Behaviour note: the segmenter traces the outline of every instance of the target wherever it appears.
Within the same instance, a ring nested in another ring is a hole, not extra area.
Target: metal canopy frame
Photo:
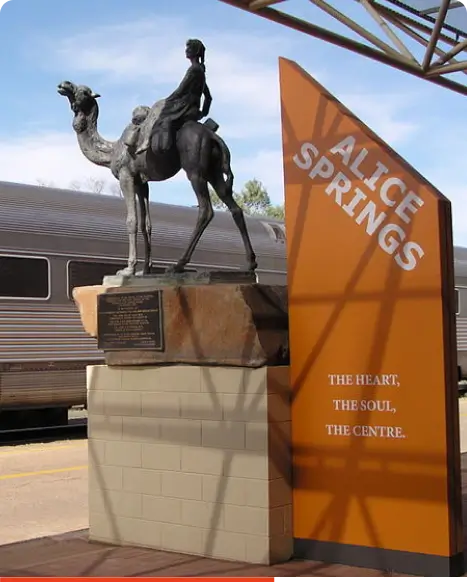
[[[414,8],[417,4],[412,0],[355,0],[378,26],[380,36],[375,35],[366,28],[333,6],[329,0],[301,0],[305,6],[311,4],[351,30],[360,37],[361,42],[317,25],[284,11],[290,0],[219,0],[225,3],[244,10],[280,24],[385,64],[467,96],[467,31],[467,13],[464,29],[447,22],[455,10],[466,10],[463,2],[456,0],[432,0],[431,5],[421,9]],[[351,5],[352,0],[337,0],[340,10]],[[407,44],[407,40],[422,52],[417,58]]]

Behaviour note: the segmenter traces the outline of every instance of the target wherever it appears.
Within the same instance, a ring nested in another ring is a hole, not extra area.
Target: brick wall
[[[288,560],[292,553],[292,538],[289,380],[287,367],[252,369],[212,368],[189,366],[135,368],[109,368],[105,366],[88,367],[90,538],[114,544],[137,545],[192,554],[257,563],[273,563]]]

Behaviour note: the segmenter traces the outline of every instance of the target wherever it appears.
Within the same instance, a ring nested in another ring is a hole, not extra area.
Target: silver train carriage
[[[104,275],[112,273],[126,265],[127,243],[124,200],[116,197],[25,185],[0,182],[0,415],[13,411],[32,409],[65,410],[72,406],[84,405],[86,398],[85,366],[89,364],[103,362],[103,357],[95,340],[85,334],[71,294],[73,287],[100,284]],[[197,209],[167,204],[151,203],[152,235],[154,271],[163,270],[178,259],[186,246],[196,221]],[[202,237],[189,268],[242,269],[245,265],[244,251],[240,236],[228,212],[216,212],[214,219]],[[267,284],[286,284],[285,228],[282,222],[273,219],[245,217],[258,261],[258,281]],[[457,313],[457,343],[459,375],[467,379],[467,249],[455,247],[455,265]],[[139,234],[139,256],[142,257],[142,240]]]
[[[125,223],[125,204],[121,198],[48,188],[0,182],[0,410],[1,416],[20,409],[52,409],[65,411],[68,407],[86,404],[85,366],[104,360],[96,341],[84,333],[71,293],[73,287],[100,284],[104,275],[112,274],[125,265],[128,247]],[[152,236],[154,271],[163,270],[178,259],[187,245],[197,217],[197,208],[151,203]],[[229,270],[245,269],[246,262],[241,238],[229,213],[218,212],[201,239],[189,268],[194,269],[206,267]],[[286,284],[285,228],[280,221],[245,217],[258,261],[258,281],[268,284]],[[143,257],[142,238],[139,234],[139,257]]]
[[[467,248],[454,247],[454,265],[456,293],[456,312],[457,334],[457,354],[459,378],[465,381],[467,378]]]

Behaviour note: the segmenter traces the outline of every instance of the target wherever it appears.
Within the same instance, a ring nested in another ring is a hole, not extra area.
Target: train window
[[[46,258],[19,257],[7,256],[0,256],[0,297],[6,298],[29,299],[47,299],[49,296],[49,264]]]
[[[120,269],[125,267],[127,263],[111,263],[84,261],[73,261],[73,260],[68,263],[68,294],[69,298],[72,298],[72,291],[74,287],[98,285],[102,284],[103,278],[108,275],[114,274]]]
[[[284,244],[286,240],[285,226],[278,223],[272,223],[262,222],[263,225],[272,239],[277,242]]]
[[[458,315],[460,314],[460,293],[459,289],[456,288],[455,291],[455,314]]]
[[[271,227],[275,235],[278,242],[283,242],[284,244],[286,239],[285,235],[285,231],[277,224],[271,224]]]

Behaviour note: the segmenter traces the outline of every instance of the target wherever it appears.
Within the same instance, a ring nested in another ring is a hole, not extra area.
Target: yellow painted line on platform
[[[78,445],[56,445],[36,447],[34,444],[30,445],[16,445],[16,448],[5,451],[0,451],[0,456],[6,455],[19,454],[30,454],[40,452],[48,452],[57,450],[72,449],[82,449],[87,448],[87,439],[86,442]]]
[[[87,469],[89,465],[84,465],[82,466],[78,466],[62,468],[36,471],[19,473],[14,474],[0,475],[0,480],[23,478],[33,476],[37,476],[53,474],[83,470]]]

